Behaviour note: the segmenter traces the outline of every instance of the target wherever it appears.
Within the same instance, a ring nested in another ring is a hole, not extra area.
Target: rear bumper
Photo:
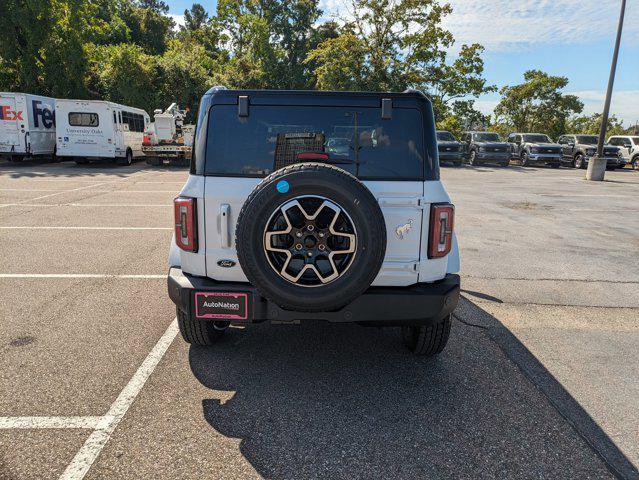
[[[179,309],[191,317],[195,317],[195,292],[224,292],[248,294],[248,319],[236,323],[259,323],[267,320],[286,322],[301,320],[321,320],[337,323],[357,323],[381,326],[420,325],[437,322],[452,312],[458,304],[460,289],[460,275],[450,274],[438,282],[417,284],[409,287],[372,287],[348,305],[336,311],[311,313],[285,310],[261,296],[255,287],[247,283],[217,282],[208,278],[184,274],[181,269],[173,267],[169,271],[167,282],[169,296]]]

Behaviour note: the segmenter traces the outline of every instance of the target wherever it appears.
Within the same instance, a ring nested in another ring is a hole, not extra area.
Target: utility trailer
[[[145,133],[142,149],[147,159],[147,163],[156,166],[162,165],[167,160],[170,164],[189,166],[195,126],[182,124],[187,111],[180,110],[176,103],[172,103],[163,113],[160,109],[154,110],[154,120]]]
[[[20,161],[26,157],[50,157],[53,161],[56,157],[55,124],[55,100],[52,98],[24,93],[0,92],[0,156],[7,158],[11,161]]]

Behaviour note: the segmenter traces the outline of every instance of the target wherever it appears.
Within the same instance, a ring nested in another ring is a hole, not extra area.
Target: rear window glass
[[[320,154],[327,158],[326,163],[334,164],[364,179],[419,180],[423,179],[424,157],[422,118],[419,110],[394,108],[391,120],[381,120],[381,109],[356,107],[250,106],[248,117],[239,117],[237,105],[218,105],[211,109],[208,127],[205,175],[264,176],[282,167],[296,163],[309,154]]]
[[[70,126],[95,127],[99,126],[99,118],[97,113],[76,112],[72,112],[68,114],[69,124]]]

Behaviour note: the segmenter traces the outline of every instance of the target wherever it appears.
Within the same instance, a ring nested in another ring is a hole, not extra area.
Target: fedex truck
[[[57,155],[61,157],[72,158],[80,164],[99,159],[113,159],[123,165],[131,165],[134,158],[143,156],[142,145],[144,133],[150,122],[150,116],[143,110],[106,101],[58,99],[56,103],[57,121]]]
[[[47,156],[55,159],[56,148],[55,100],[52,98],[22,93],[6,92],[0,92],[0,155],[12,161],[21,161],[24,157]]]

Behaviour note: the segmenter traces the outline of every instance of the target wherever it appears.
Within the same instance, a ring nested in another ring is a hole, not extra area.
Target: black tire
[[[380,269],[385,255],[386,241],[386,228],[384,218],[375,198],[367,188],[352,175],[335,166],[315,163],[300,163],[280,169],[267,177],[254,188],[239,213],[236,230],[236,247],[240,265],[251,284],[255,286],[263,296],[285,309],[312,312],[336,310],[344,306],[360,295],[370,286]],[[310,287],[291,282],[283,277],[272,267],[264,247],[264,237],[267,225],[274,213],[286,202],[304,196],[315,196],[327,199],[340,206],[352,222],[356,233],[355,251],[349,264],[338,277],[326,283]],[[279,193],[277,185],[289,185],[285,192]]]
[[[89,164],[89,161],[87,159],[81,158],[77,158],[74,160],[76,164],[80,165],[84,165]]]
[[[631,161],[631,166],[633,170],[639,170],[639,156],[635,156]]]
[[[216,343],[224,334],[228,326],[228,322],[216,322],[208,320],[196,320],[188,317],[184,311],[176,309],[176,313],[179,329],[184,340],[188,343],[196,345],[207,346]]]
[[[522,167],[528,167],[530,166],[528,158],[528,155],[526,151],[522,151],[520,157],[520,162]]]
[[[577,154],[575,157],[574,162],[575,168],[579,169],[583,169],[586,168],[586,163],[582,154]]]
[[[442,352],[448,341],[451,327],[452,319],[450,314],[442,320],[431,325],[423,326],[401,326],[401,334],[404,345],[412,352],[418,355],[429,357],[436,355]]]
[[[124,158],[119,158],[116,160],[118,165],[128,166],[132,166],[133,160],[132,151],[129,149],[127,149],[126,154]]]
[[[550,168],[559,169],[561,165],[558,163],[552,163]]]

